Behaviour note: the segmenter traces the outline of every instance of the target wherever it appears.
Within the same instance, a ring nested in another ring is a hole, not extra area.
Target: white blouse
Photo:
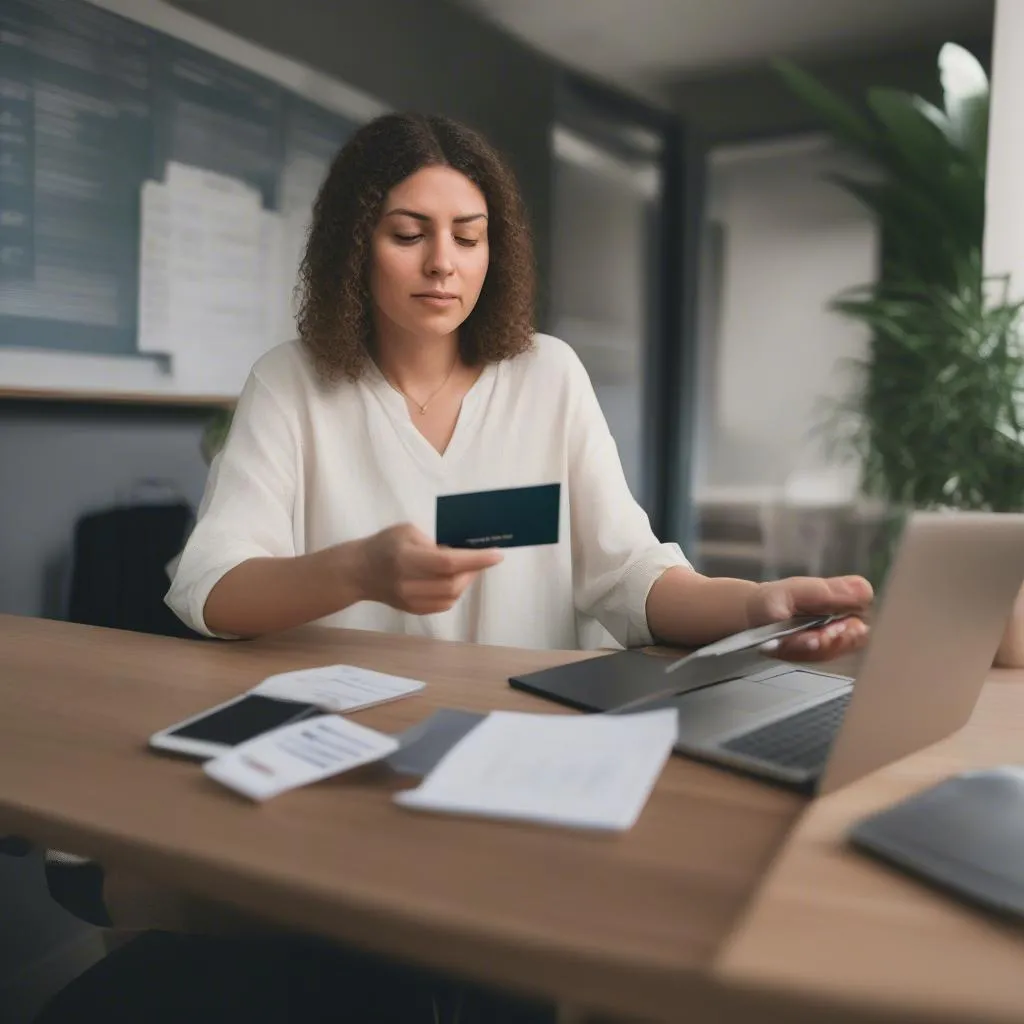
[[[193,629],[211,636],[202,612],[211,588],[232,568],[252,557],[299,555],[372,534],[405,521],[434,536],[436,498],[442,494],[561,482],[560,541],[555,545],[506,549],[503,562],[481,574],[448,612],[421,617],[364,601],[321,619],[319,624],[533,648],[568,649],[609,645],[608,633],[624,647],[652,642],[645,609],[649,588],[668,567],[689,565],[677,544],[657,542],[645,513],[630,493],[613,440],[584,367],[570,347],[556,338],[538,334],[532,351],[487,367],[464,398],[453,437],[442,455],[417,431],[404,401],[372,363],[357,382],[322,388],[299,342],[277,346],[255,363],[240,398],[226,444],[212,465],[197,521],[177,565],[166,603]]]

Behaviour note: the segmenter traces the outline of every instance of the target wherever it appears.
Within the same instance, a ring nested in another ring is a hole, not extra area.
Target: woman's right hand
[[[379,602],[405,612],[420,615],[435,614],[449,610],[479,573],[501,562],[504,556],[496,549],[476,550],[441,547],[410,523],[388,528],[361,541],[362,589],[366,600]]]

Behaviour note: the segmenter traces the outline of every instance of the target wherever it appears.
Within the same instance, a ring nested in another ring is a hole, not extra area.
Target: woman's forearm
[[[673,567],[663,573],[649,591],[646,608],[649,629],[657,642],[684,647],[697,647],[748,628],[747,605],[758,584],[749,581],[730,578],[711,578],[683,567]]]
[[[994,660],[996,667],[1024,668],[1024,589],[1022,589],[1016,600]]]
[[[339,611],[364,599],[362,542],[354,541],[310,554],[295,557],[255,558],[242,563],[225,574],[211,590],[204,607],[204,617],[207,627],[215,633],[243,637],[251,637],[303,625]]]

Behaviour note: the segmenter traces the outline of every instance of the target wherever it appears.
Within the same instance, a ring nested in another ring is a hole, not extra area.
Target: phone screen
[[[214,711],[210,714],[171,731],[166,735],[231,746],[235,746],[253,737],[300,718],[305,717],[318,710],[314,705],[282,700],[252,693],[236,702]]]

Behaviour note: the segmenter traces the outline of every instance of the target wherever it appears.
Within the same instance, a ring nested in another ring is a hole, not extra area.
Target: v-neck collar
[[[416,426],[404,397],[392,387],[374,361],[369,359],[364,375],[366,383],[378,398],[410,453],[424,466],[435,472],[445,469],[457,461],[471,440],[476,422],[493,390],[499,367],[497,363],[488,363],[463,397],[453,432],[444,451],[440,453]]]

